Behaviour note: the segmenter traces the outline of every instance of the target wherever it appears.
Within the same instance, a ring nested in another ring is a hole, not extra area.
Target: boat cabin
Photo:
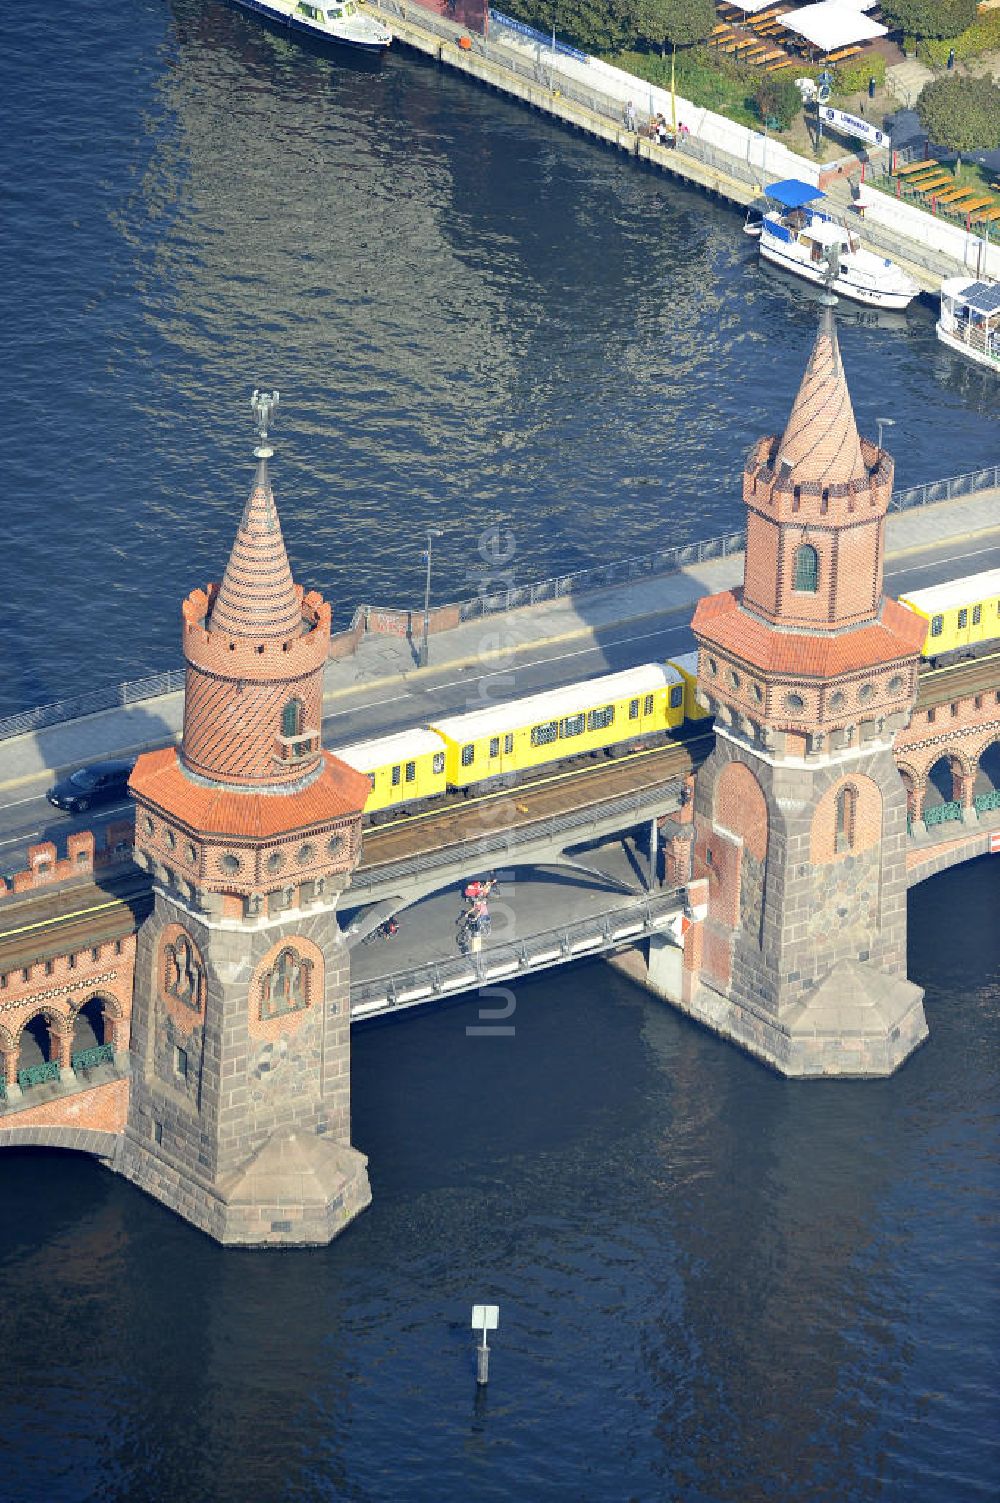
[[[954,278],[943,282],[941,293],[941,321],[952,338],[976,352],[1000,363],[1000,285]]]

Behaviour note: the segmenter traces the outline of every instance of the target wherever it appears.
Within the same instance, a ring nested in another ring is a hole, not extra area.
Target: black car
[[[48,790],[46,797],[51,804],[70,813],[82,812],[96,805],[108,803],[126,797],[129,778],[135,764],[133,760],[96,762],[75,771]]]

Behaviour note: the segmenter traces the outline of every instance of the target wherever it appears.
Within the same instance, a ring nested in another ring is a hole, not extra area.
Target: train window
[[[413,782],[415,779],[415,761],[408,761],[405,765],[405,782]]]
[[[670,694],[670,704],[671,708],[678,708],[682,706],[684,693],[682,685],[676,685],[671,687]]]
[[[367,775],[371,786],[372,791],[374,791],[376,784],[376,775],[373,771]]]
[[[394,788],[399,785],[401,780],[401,770],[400,765],[394,765],[391,770],[391,784]]]
[[[468,744],[462,747],[461,758],[461,763],[463,767],[468,767],[473,763],[475,752],[475,748],[474,744]]]
[[[613,724],[615,713],[614,705],[608,705],[589,712],[587,718],[587,728],[591,731],[604,729]]]
[[[648,716],[652,714],[654,709],[654,698],[653,694],[649,694],[644,697],[643,710],[643,715]]]
[[[582,734],[585,728],[585,715],[581,713],[563,719],[560,725],[560,735],[565,738],[570,738]]]
[[[557,739],[558,733],[558,725],[555,721],[534,726],[531,731],[531,744],[535,747],[543,746],[551,743]]]
[[[489,754],[490,758],[497,758],[500,754],[500,741],[498,736],[494,738],[491,738],[489,746]]]
[[[972,616],[972,623],[974,626],[981,624],[982,614],[982,606],[977,604],[973,607]]]
[[[639,702],[638,697],[629,701],[629,719],[632,720],[638,718],[639,714]]]
[[[958,627],[962,629],[966,628],[968,624],[968,612],[967,608],[961,608],[958,613]]]
[[[514,737],[512,733],[507,733],[504,737],[504,754],[509,755],[513,753],[514,747]]]
[[[445,764],[445,756],[443,752],[438,752],[433,755],[432,766],[433,773],[439,775],[444,772]]]
[[[931,618],[930,635],[935,638],[943,633],[943,615],[936,615]]]

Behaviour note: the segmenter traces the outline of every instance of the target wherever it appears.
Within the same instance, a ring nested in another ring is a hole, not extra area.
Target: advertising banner
[[[825,105],[820,105],[818,111],[820,120],[831,129],[844,134],[859,138],[875,147],[888,147],[890,143],[890,136],[863,119]]]

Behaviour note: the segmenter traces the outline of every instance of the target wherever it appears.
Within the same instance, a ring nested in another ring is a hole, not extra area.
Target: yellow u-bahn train
[[[377,823],[449,793],[480,794],[498,783],[509,784],[533,769],[583,756],[612,756],[666,742],[680,725],[708,717],[696,700],[697,653],[691,652],[659,664],[647,664],[496,705],[491,705],[375,739],[332,749],[336,756],[370,778],[372,789],[364,816]],[[995,649],[1000,643],[1000,570],[993,570],[910,593],[900,599],[929,623],[922,655],[932,664]]]

